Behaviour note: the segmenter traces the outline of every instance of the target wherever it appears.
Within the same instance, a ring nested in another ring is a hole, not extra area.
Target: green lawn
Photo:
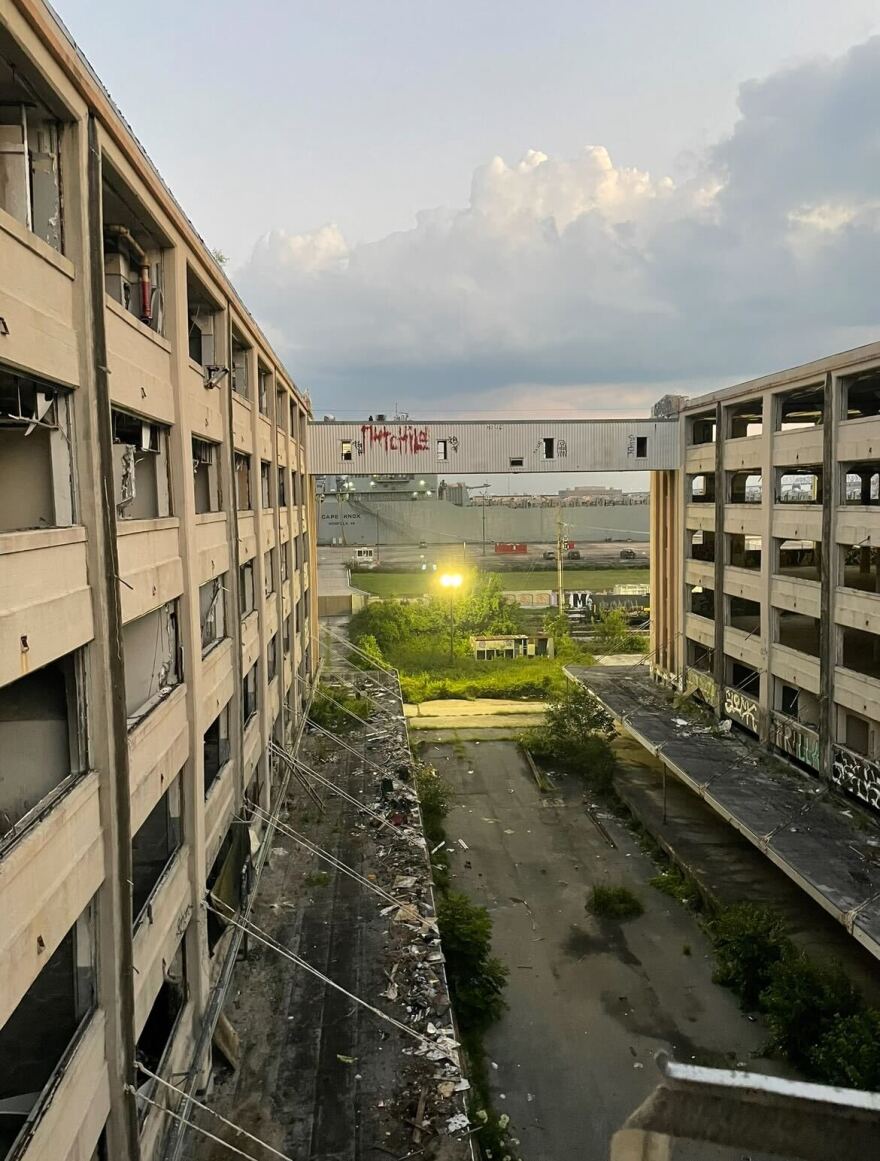
[[[385,597],[422,595],[430,590],[440,591],[437,573],[396,573],[352,572],[352,585],[369,593]],[[650,571],[646,568],[576,569],[566,567],[564,581],[566,590],[578,590],[605,591],[617,584],[648,584]],[[552,569],[533,572],[498,573],[506,591],[515,591],[556,589],[556,574]]]

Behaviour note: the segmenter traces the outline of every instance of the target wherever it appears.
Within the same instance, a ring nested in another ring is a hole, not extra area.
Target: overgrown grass
[[[702,904],[702,897],[694,881],[675,864],[670,863],[648,881],[651,886],[681,903],[685,906],[698,910]]]
[[[623,885],[614,885],[598,884],[593,886],[587,905],[590,911],[599,918],[622,920],[632,919],[641,915],[644,910],[642,903],[630,889]]]
[[[322,871],[312,871],[304,874],[303,882],[306,887],[326,887],[330,882],[330,876],[328,872]]]
[[[409,658],[396,656],[392,659],[401,669],[401,686],[404,699],[413,704],[440,699],[467,699],[486,698],[532,700],[549,700],[561,693],[567,683],[558,660],[541,658],[521,659],[479,662],[471,658],[458,659],[450,668],[447,654],[442,663],[415,671],[410,670]],[[426,664],[423,651],[418,665]]]
[[[437,574],[426,572],[403,573],[363,572],[352,570],[352,582],[355,587],[372,594],[384,597],[424,595],[437,590]],[[649,584],[649,570],[645,568],[587,568],[579,569],[567,564],[564,576],[565,590],[578,590],[607,591],[619,583],[636,584]],[[556,575],[555,568],[530,571],[497,573],[504,590],[510,592],[556,589]]]
[[[360,727],[357,718],[366,721],[374,709],[374,704],[369,698],[352,695],[341,686],[328,683],[320,683],[312,703],[310,714],[312,720],[330,732],[338,735],[350,733],[354,729]]]

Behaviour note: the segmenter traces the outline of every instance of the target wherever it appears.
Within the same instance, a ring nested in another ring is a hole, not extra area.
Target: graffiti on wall
[[[774,714],[771,719],[770,728],[770,740],[773,745],[789,755],[817,770],[821,767],[819,739],[816,732],[782,715]]]
[[[880,811],[880,768],[877,764],[842,747],[835,745],[833,753],[832,781],[839,788],[850,793],[875,810]]]
[[[362,439],[356,447],[360,455],[367,449],[379,444],[385,452],[398,452],[402,454],[417,454],[429,451],[429,441],[427,428],[405,423],[391,427],[384,423],[364,423],[360,428]]]
[[[724,713],[728,716],[755,733],[759,731],[759,708],[758,703],[738,690],[726,688],[724,692]]]
[[[689,692],[693,691],[698,692],[704,701],[713,708],[717,707],[718,696],[716,683],[710,674],[689,667],[686,672],[685,691]]]

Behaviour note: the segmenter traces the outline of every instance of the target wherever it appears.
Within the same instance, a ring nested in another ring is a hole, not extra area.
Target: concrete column
[[[715,713],[721,714],[724,701],[723,687],[725,683],[724,646],[724,634],[726,613],[724,591],[724,575],[726,556],[724,521],[726,498],[726,485],[724,469],[724,419],[723,406],[720,402],[716,404],[715,427],[716,440],[715,447],[715,561],[714,568],[715,614],[714,651],[713,675],[718,691],[718,705]]]
[[[829,372],[825,377],[823,420],[822,513],[822,544],[820,578],[820,694],[819,699],[820,773],[826,780],[830,780],[832,769],[832,745],[836,713],[833,700],[834,672],[837,661],[837,645],[839,632],[834,623],[834,596],[837,583],[837,547],[835,543],[836,517],[839,491],[836,455],[839,408],[838,401],[839,389],[833,374]]]
[[[760,600],[761,640],[764,664],[760,680],[760,696],[759,739],[766,744],[770,734],[770,717],[773,705],[773,680],[770,674],[770,661],[773,633],[770,588],[774,557],[772,534],[773,503],[774,499],[772,453],[775,423],[775,396],[765,393],[762,402],[762,430],[761,467],[762,489],[761,524],[761,596]]]

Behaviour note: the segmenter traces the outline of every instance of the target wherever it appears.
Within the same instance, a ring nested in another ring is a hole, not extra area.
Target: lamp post
[[[455,617],[455,598],[457,590],[461,588],[463,577],[459,574],[443,573],[440,578],[440,584],[449,592],[449,659],[451,664],[454,659]]]

